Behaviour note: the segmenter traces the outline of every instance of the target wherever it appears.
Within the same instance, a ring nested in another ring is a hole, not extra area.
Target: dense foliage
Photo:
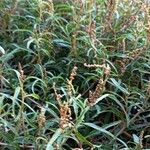
[[[0,0],[0,149],[5,150],[31,149],[40,150],[133,150],[150,149],[150,51],[149,47],[150,35],[150,6],[142,0],[68,0]]]

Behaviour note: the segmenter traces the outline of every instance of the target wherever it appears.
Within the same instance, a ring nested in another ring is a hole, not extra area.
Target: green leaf
[[[86,125],[92,128],[105,134],[109,136],[115,140],[117,140],[121,142],[125,147],[128,147],[125,142],[118,138],[114,135],[108,131],[103,128],[96,125],[92,123],[84,123],[84,125]]]
[[[120,83],[113,78],[110,79],[115,87],[120,90],[124,93],[129,95],[129,93],[125,88],[120,85],[122,83]]]
[[[69,43],[68,42],[63,40],[64,39],[56,39],[52,41],[54,42],[53,43],[57,45],[59,47],[70,48],[71,47]]]
[[[138,144],[140,143],[140,139],[137,135],[133,134],[133,141]]]
[[[114,139],[116,139],[116,137],[111,133],[103,128],[96,125],[92,123],[83,123],[83,124],[92,128],[106,134],[107,135],[108,135]]]
[[[103,95],[99,98],[96,100],[95,104],[96,104],[105,98],[109,96],[109,94],[105,94]]]
[[[79,140],[80,141],[92,147],[93,147],[93,144],[87,140],[84,136],[82,136],[79,132],[75,131],[75,133],[76,135]]]
[[[5,49],[4,51],[3,47],[0,46],[0,51],[3,56],[5,53]]]
[[[37,100],[41,99],[39,98],[41,97],[37,94],[33,93],[34,94],[29,94],[25,96],[25,98],[28,97],[32,97]]]
[[[116,121],[109,124],[104,125],[104,129],[106,130],[107,129],[115,126],[123,122],[119,120],[120,121]]]
[[[115,95],[111,94],[110,93],[109,98],[111,98],[111,100],[113,100],[120,106],[123,111],[124,112],[127,124],[128,127],[129,123],[129,118],[127,113],[125,109],[123,104],[119,101]]]
[[[15,117],[15,104],[18,103],[17,100],[18,97],[21,89],[18,85],[18,87],[16,87],[14,95],[12,99],[12,104],[13,110],[13,114]]]
[[[57,132],[55,132],[50,140],[47,145],[46,150],[53,150],[54,149],[52,145],[55,141],[62,133],[62,129],[60,128],[55,131]]]
[[[78,117],[76,123],[76,127],[78,127],[84,120],[85,115],[89,109],[89,107],[85,107],[87,108],[84,108]]]

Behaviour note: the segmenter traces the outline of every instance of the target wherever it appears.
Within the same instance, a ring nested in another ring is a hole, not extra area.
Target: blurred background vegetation
[[[0,149],[3,150],[68,150],[135,150],[150,149],[150,48],[149,44],[150,40],[150,10],[149,1],[138,0],[50,0],[1,0],[0,3]]]

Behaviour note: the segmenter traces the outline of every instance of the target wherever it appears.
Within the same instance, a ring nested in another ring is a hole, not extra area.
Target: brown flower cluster
[[[140,143],[140,148],[143,149],[143,144],[144,134],[144,130],[142,130],[140,134],[140,139],[139,143],[140,141],[139,145]]]
[[[46,121],[45,112],[45,108],[41,107],[40,109],[40,113],[38,117],[38,125],[39,129],[42,129],[44,126]]]
[[[62,96],[59,94],[57,94],[57,91],[55,85],[54,83],[53,87],[56,99],[58,102],[59,108],[60,108],[59,112],[60,116],[60,124],[59,122],[60,128],[64,130],[66,128],[71,126],[70,119],[71,121],[71,110],[69,105],[68,102],[63,102],[63,104],[61,100]]]
[[[102,78],[100,78],[98,83],[94,92],[90,91],[89,90],[89,95],[88,102],[90,106],[93,106],[98,97],[102,94],[105,88],[105,83]]]
[[[105,23],[105,30],[108,31],[113,28],[111,26],[111,25],[113,17],[113,15],[117,8],[118,4],[118,0],[109,0],[104,4],[106,4],[107,14],[105,18],[106,18]]]
[[[128,53],[127,56],[128,58],[135,59],[137,58],[144,52],[146,48],[144,47],[140,47],[142,48],[138,48],[134,50],[133,51]]]
[[[111,16],[112,17],[114,12],[116,11],[119,0],[109,0],[107,4],[108,10],[109,10],[108,15],[110,18],[111,20]]]
[[[125,65],[124,61],[120,60],[116,60],[115,63],[119,65],[120,69],[119,69],[122,75],[126,70],[126,63]]]
[[[88,64],[84,63],[84,66],[90,68],[104,68],[105,66],[105,64],[100,65],[98,64]]]
[[[75,12],[79,15],[81,15],[83,13],[84,5],[84,0],[74,0],[74,2],[75,6],[79,8],[78,11],[79,12]]]
[[[96,1],[94,0],[87,0],[86,2],[86,6],[88,13],[89,11],[88,19],[88,23],[85,30],[87,34],[88,34],[91,41],[94,46],[96,45],[98,41],[96,35],[96,22],[95,17],[94,17],[96,12],[97,6]],[[95,55],[96,58],[97,56],[96,50],[97,49],[93,48]]]
[[[75,68],[73,68],[68,81],[67,82],[67,93],[70,98],[72,94],[72,92],[73,87],[72,83],[77,73],[76,72],[78,68],[75,66],[73,67]]]
[[[150,9],[148,2],[148,0],[147,0],[147,4],[143,2],[143,4],[141,6],[142,10],[145,14],[145,19],[147,23],[147,27],[144,29],[146,29],[147,37],[148,41],[150,41],[150,17],[149,13]],[[145,24],[145,23],[144,22],[144,24]]]
[[[95,44],[96,44],[97,39],[96,38],[96,21],[94,20],[93,19],[87,27],[86,26],[86,31],[89,35],[94,45]]]
[[[53,83],[53,87],[55,96],[57,101],[60,106],[61,104],[61,100],[62,96],[59,94],[57,92],[55,85],[55,83]]]
[[[71,126],[70,119],[71,121],[71,110],[68,103],[66,102],[64,102],[64,103],[60,105],[60,127],[64,130],[66,128]]]
[[[74,0],[74,7],[72,7],[73,11],[73,21],[75,24],[75,29],[72,34],[71,39],[71,45],[72,49],[70,53],[71,55],[76,56],[77,54],[77,44],[78,40],[76,39],[78,39],[78,35],[79,31],[78,33],[80,26],[80,22],[82,14],[83,16],[84,8],[84,1],[82,0]]]
[[[23,81],[24,81],[25,77],[23,69],[20,62],[19,64],[18,64],[18,65],[20,76],[20,80]]]
[[[98,67],[103,68],[104,73],[102,77],[100,77],[97,85],[94,91],[92,92],[93,91],[89,91],[88,105],[89,104],[91,106],[93,106],[98,98],[100,97],[105,89],[105,85],[107,80],[107,78],[110,74],[111,69],[109,65],[107,64],[108,65],[104,64],[101,65],[97,64],[86,64],[85,62],[84,66],[91,68],[93,67],[97,68]]]

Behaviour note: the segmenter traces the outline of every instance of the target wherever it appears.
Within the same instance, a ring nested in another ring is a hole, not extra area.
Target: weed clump
[[[138,150],[143,149],[150,149],[150,118],[149,114],[150,102],[150,44],[150,5],[146,1],[140,0],[137,1],[133,0],[65,0],[15,0],[11,1],[5,0],[1,0],[0,3],[0,149],[6,149],[15,150],[19,149],[52,150],[89,150],[134,149]]]

